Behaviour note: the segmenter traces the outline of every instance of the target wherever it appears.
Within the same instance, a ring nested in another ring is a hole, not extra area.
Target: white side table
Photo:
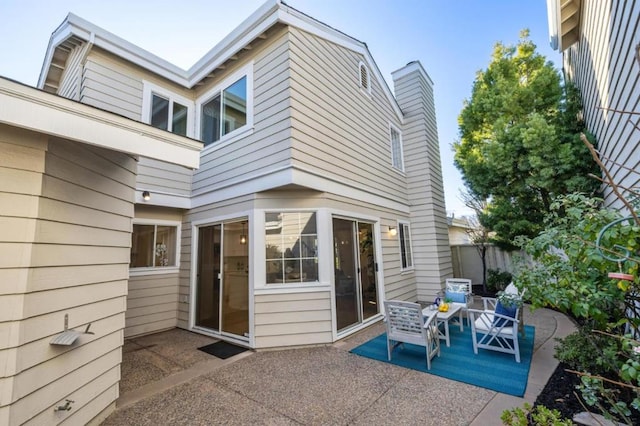
[[[437,315],[437,319],[439,338],[445,340],[446,346],[450,348],[449,325],[449,320],[457,314],[460,325],[460,331],[463,331],[463,314],[462,307],[458,305],[458,306],[449,305],[449,309],[445,312],[441,312],[437,310],[433,310],[427,307],[422,310],[422,314],[425,316],[430,316]],[[440,329],[440,325],[443,325],[442,330]]]

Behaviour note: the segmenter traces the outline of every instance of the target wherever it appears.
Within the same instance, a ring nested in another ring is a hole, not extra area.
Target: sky
[[[540,53],[559,67],[562,61],[559,53],[550,49],[545,0],[284,0],[287,4],[367,44],[370,51],[389,87],[393,88],[391,73],[414,60],[420,61],[434,83],[434,93],[447,214],[458,217],[471,214],[460,199],[460,192],[464,187],[461,175],[454,165],[452,145],[459,137],[457,119],[465,99],[469,99],[476,74],[488,66],[495,43],[516,44],[521,30],[527,28]],[[0,44],[3,58],[0,64],[0,75],[33,86],[37,83],[50,35],[70,12],[186,70],[263,4],[265,0],[184,0],[180,2],[161,0],[0,0]]]

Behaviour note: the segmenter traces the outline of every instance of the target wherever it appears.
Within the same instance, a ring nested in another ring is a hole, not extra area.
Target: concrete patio
[[[195,348],[214,342],[212,338],[177,329],[126,341],[123,352],[122,377],[116,411],[104,421],[103,425],[301,424],[306,425],[347,424],[499,425],[502,410],[522,405],[526,401],[533,403],[557,365],[553,356],[556,337],[563,337],[575,329],[568,317],[551,310],[541,309],[532,313],[526,307],[524,316],[526,324],[536,326],[534,351],[525,398],[519,398],[357,356],[348,351],[384,331],[383,324],[378,323],[336,344],[307,348],[253,352],[247,351],[223,361]]]

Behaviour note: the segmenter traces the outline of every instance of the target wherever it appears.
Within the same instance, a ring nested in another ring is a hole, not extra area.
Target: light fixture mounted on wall
[[[388,226],[389,234],[392,236],[396,236],[397,234],[397,228],[393,226]]]
[[[150,192],[149,191],[145,191],[142,193],[142,197],[144,201],[149,201],[151,198]]]
[[[244,229],[244,221],[242,224],[242,234],[240,236],[240,243],[242,244],[246,244],[247,242],[247,238]]]

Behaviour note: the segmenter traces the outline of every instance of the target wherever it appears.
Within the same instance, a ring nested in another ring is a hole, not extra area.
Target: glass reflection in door
[[[222,332],[247,337],[249,332],[248,289],[249,260],[248,251],[248,220],[238,222],[224,223],[223,253],[224,265],[222,299]]]
[[[220,317],[221,249],[221,225],[208,226],[200,227],[198,234],[198,257],[195,312],[195,325],[197,326],[219,331],[220,327],[219,317]]]
[[[249,258],[248,253],[248,220],[239,221],[200,227],[198,233],[198,243],[197,276],[195,310],[195,326],[205,328],[220,333],[232,334],[241,337],[248,337],[249,328],[248,289]]]
[[[333,218],[334,272],[337,331],[342,330],[358,324],[378,313],[377,276],[377,266],[375,254],[375,242],[373,230],[373,224],[338,218]]]

